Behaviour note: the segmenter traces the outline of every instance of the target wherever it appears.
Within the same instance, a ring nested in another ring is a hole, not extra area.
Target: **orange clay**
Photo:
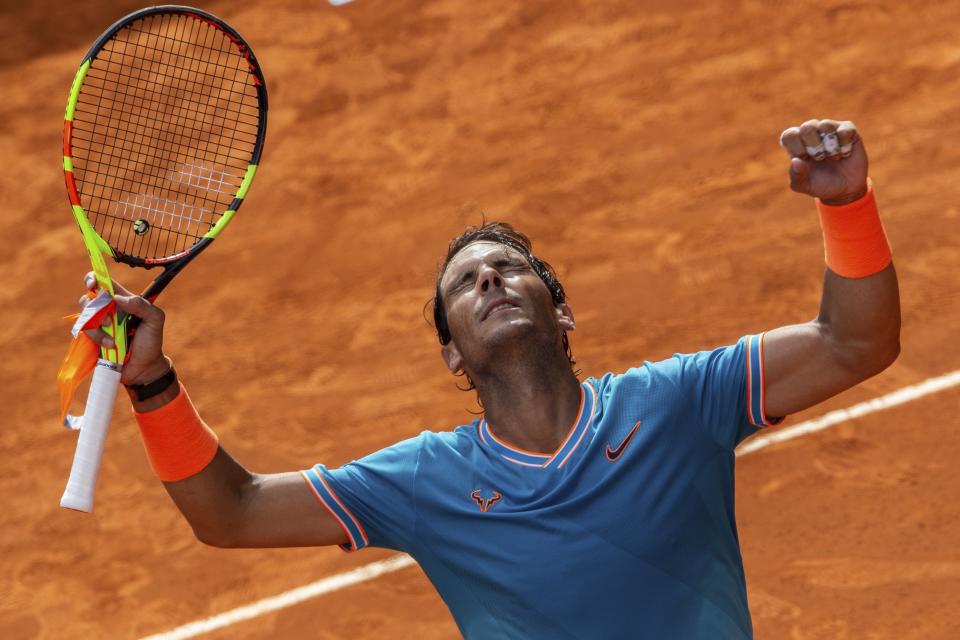
[[[827,266],[835,273],[846,278],[863,278],[880,272],[890,264],[892,256],[890,247],[878,213],[872,182],[868,182],[868,191],[863,197],[849,204],[837,206],[828,206],[817,199],[817,206],[824,237],[825,257]]]
[[[173,482],[185,479],[200,472],[211,462],[218,448],[218,439],[215,433],[202,421],[184,388],[180,384],[180,392],[174,400],[156,410],[143,413],[133,412],[139,425],[146,452],[155,474],[164,482]]]

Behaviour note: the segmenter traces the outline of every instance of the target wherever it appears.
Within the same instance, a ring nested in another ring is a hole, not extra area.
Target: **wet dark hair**
[[[518,251],[526,260],[535,273],[541,278],[551,295],[554,304],[558,305],[566,302],[566,294],[551,265],[533,254],[531,241],[528,237],[508,223],[499,221],[484,222],[480,226],[468,227],[460,236],[453,238],[449,244],[446,256],[438,269],[433,304],[434,325],[440,344],[445,346],[451,340],[441,288],[441,281],[450,262],[463,248],[472,243],[482,241],[498,243]],[[566,330],[562,334],[562,342],[565,353],[571,365],[575,365]],[[474,388],[472,381],[467,377],[470,385],[467,390]]]

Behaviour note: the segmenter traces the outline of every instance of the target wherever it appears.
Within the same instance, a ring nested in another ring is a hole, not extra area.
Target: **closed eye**
[[[468,270],[456,278],[450,286],[447,293],[450,294],[462,289],[471,282],[474,276],[474,272],[472,270]]]
[[[458,288],[473,281],[474,277],[474,271],[470,270],[461,275],[455,282],[454,286]]]
[[[532,270],[529,264],[524,261],[508,259],[502,259],[494,262],[492,266],[500,272],[503,273]],[[472,283],[475,279],[476,273],[472,268],[457,276],[447,291],[448,295],[458,292]]]
[[[499,261],[493,265],[498,271],[510,271],[525,270],[529,269],[529,265],[525,262],[510,260],[503,261]]]

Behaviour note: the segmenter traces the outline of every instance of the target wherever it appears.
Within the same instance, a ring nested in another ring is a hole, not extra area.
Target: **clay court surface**
[[[486,216],[510,220],[532,235],[536,250],[558,267],[578,320],[572,347],[585,374],[619,371],[642,361],[734,342],[739,336],[814,317],[823,270],[820,234],[811,201],[789,191],[778,132],[809,117],[853,118],[862,131],[901,282],[904,317],[901,358],[884,374],[786,423],[794,424],[960,368],[957,328],[960,309],[960,172],[960,4],[879,2],[655,2],[500,2],[361,0],[337,9],[319,1],[200,3],[238,28],[257,51],[269,83],[270,117],[263,163],[246,205],[225,235],[165,293],[168,350],[204,416],[233,454],[254,471],[270,472],[339,464],[428,428],[438,430],[471,420],[473,396],[456,391],[421,312],[447,239]],[[68,323],[88,262],[65,196],[59,158],[66,92],[85,50],[104,27],[141,4],[133,2],[56,3],[47,0],[0,7],[0,153],[2,353],[0,380],[6,414],[0,433],[0,636],[7,638],[135,638],[164,631],[387,557],[378,549],[349,555],[335,549],[217,550],[197,543],[148,467],[126,400],[118,402],[93,517],[58,507],[76,438],[58,426],[55,372],[68,342]],[[765,640],[960,638],[960,446],[956,433],[960,389],[953,388],[743,457],[738,462],[737,512],[756,636]],[[419,569],[412,567],[208,634],[216,638],[454,638],[457,627]]]

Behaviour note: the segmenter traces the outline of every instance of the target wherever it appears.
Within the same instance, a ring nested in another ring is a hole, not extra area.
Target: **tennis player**
[[[826,269],[819,315],[812,321],[741,338],[736,344],[578,381],[566,335],[575,329],[574,315],[551,267],[533,254],[528,238],[505,223],[489,223],[453,240],[436,281],[435,316],[441,354],[448,369],[474,386],[484,409],[483,417],[449,431],[425,432],[336,469],[318,465],[301,472],[262,475],[248,471],[225,451],[198,415],[161,348],[164,316],[159,308],[122,290],[117,306],[142,318],[124,374],[152,467],[201,541],[220,547],[338,545],[349,552],[371,545],[407,552],[417,560],[450,609],[463,635],[469,638],[568,638],[745,639],[753,636],[734,514],[734,448],[750,435],[885,370],[898,356],[900,320],[898,286],[887,240],[877,212],[864,146],[852,122],[812,120],[783,132],[780,142],[790,155],[791,189],[815,197],[825,240]]]

